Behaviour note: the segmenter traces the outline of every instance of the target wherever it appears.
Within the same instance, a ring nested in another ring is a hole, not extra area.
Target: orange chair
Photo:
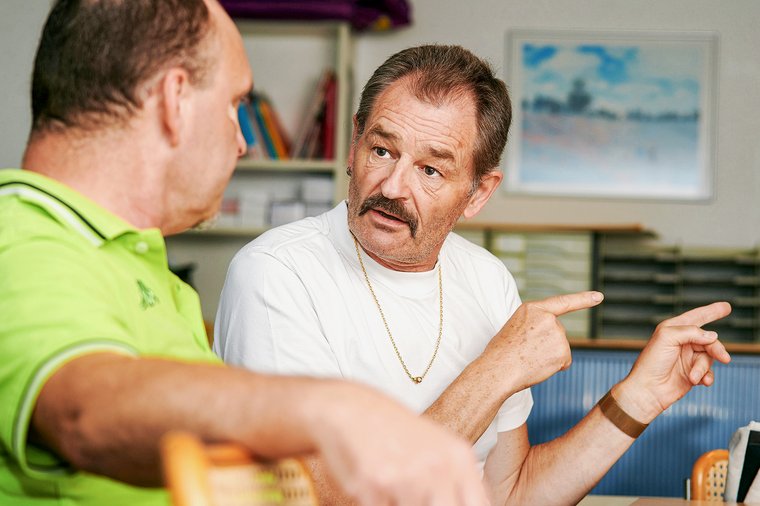
[[[691,494],[691,500],[722,501],[725,489],[728,466],[729,451],[725,449],[717,449],[706,452],[696,460],[692,470],[690,486]]]
[[[161,455],[165,482],[174,506],[316,506],[318,502],[310,475],[300,461],[292,458],[266,462],[255,461],[247,450],[235,444],[206,445],[193,435],[182,432],[173,432],[166,435],[161,441]]]

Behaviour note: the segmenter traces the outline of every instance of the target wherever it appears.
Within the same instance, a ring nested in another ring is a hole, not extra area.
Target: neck
[[[349,232],[356,246],[365,254],[377,263],[387,269],[402,272],[425,272],[433,270],[435,268],[440,250],[442,245],[437,248],[434,255],[431,255],[429,260],[418,262],[407,262],[383,258],[366,249],[356,237],[349,229]]]
[[[72,188],[139,229],[154,228],[163,229],[166,225],[164,218],[165,202],[159,190],[165,186],[158,180],[159,171],[152,169],[149,159],[138,138],[133,131],[109,130],[74,134],[70,132],[37,134],[29,143],[22,162],[23,169],[39,173],[56,180]]]
[[[384,267],[395,271],[406,272],[425,272],[434,269],[437,262],[437,253],[431,260],[420,262],[409,262],[397,261],[390,259],[385,259],[367,250],[363,246],[359,245],[365,254]]]

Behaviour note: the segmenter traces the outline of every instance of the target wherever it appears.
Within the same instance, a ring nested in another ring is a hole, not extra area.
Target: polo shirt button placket
[[[134,248],[135,252],[142,255],[143,254],[147,253],[149,250],[149,246],[146,242],[142,241],[140,241],[135,244]]]

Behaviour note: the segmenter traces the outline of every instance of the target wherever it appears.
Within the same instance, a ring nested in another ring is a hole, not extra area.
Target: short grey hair
[[[363,88],[356,116],[357,134],[361,135],[379,95],[392,84],[402,78],[409,77],[411,90],[418,99],[438,104],[462,94],[469,94],[476,104],[478,134],[473,151],[474,180],[472,188],[476,188],[483,176],[498,166],[506,143],[512,115],[511,103],[506,86],[503,81],[495,77],[493,69],[488,63],[461,46],[451,45],[424,45],[403,50],[391,56],[376,70]]]

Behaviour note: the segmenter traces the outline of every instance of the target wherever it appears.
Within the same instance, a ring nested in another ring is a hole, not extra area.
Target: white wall
[[[517,196],[500,191],[475,220],[480,221],[501,221],[523,223],[639,223],[658,232],[663,241],[693,245],[739,247],[756,246],[760,241],[760,52],[760,30],[760,3],[755,0],[736,0],[729,2],[710,0],[529,0],[412,0],[414,9],[413,27],[390,34],[362,36],[355,45],[356,85],[362,85],[385,57],[402,48],[423,43],[451,43],[463,45],[491,62],[504,78],[505,40],[507,30],[518,28],[538,28],[592,30],[695,30],[716,32],[720,39],[718,52],[717,146],[714,199],[705,203],[687,203]]]
[[[413,0],[414,25],[392,33],[359,35],[355,43],[355,97],[374,69],[391,53],[411,45],[434,42],[460,44],[492,62],[502,73],[506,30],[513,28],[544,28],[602,30],[708,30],[719,34],[718,72],[716,185],[714,199],[704,204],[513,196],[500,191],[476,220],[527,223],[640,223],[660,233],[662,241],[704,246],[749,247],[760,244],[760,30],[760,3],[755,0],[637,0]],[[29,126],[28,92],[31,67],[36,41],[50,2],[46,0],[0,0],[0,166],[18,165]],[[227,262],[244,240],[206,240],[195,238],[178,238],[171,242],[172,254],[177,261],[199,261],[196,279],[207,319],[213,317]],[[266,68],[253,71],[275,73],[277,69]],[[293,66],[291,61],[283,61],[283,66]]]
[[[20,163],[31,122],[30,103],[29,96],[30,92],[32,64],[39,36],[50,5],[49,0],[0,0],[0,167],[17,167]]]

